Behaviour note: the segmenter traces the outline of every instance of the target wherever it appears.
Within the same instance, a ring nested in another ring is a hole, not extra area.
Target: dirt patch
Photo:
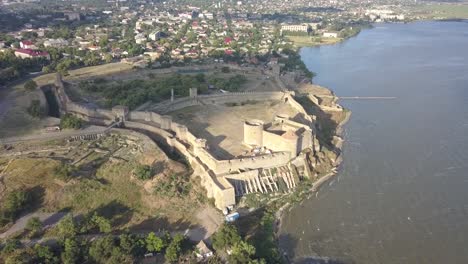
[[[263,102],[253,102],[243,105],[241,104],[233,106],[223,105],[209,105],[188,107],[180,110],[169,113],[173,117],[175,121],[186,125],[195,136],[206,139],[211,153],[218,159],[228,159],[242,155],[249,149],[242,144],[243,140],[243,125],[244,121],[252,119],[259,119],[268,122],[272,121],[275,116],[279,114],[284,114],[293,117],[299,113],[286,103],[278,101],[265,101]]]

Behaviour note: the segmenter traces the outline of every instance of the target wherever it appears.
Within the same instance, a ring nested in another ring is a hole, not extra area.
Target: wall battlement
[[[115,107],[111,110],[95,108],[73,102],[66,94],[61,76],[57,74],[56,93],[60,105],[63,111],[77,115],[91,122],[111,123],[118,119],[129,129],[147,131],[158,136],[162,143],[176,150],[187,158],[193,169],[195,174],[200,176],[202,184],[207,190],[208,197],[215,199],[215,204],[219,209],[223,209],[230,205],[235,204],[235,187],[227,177],[243,180],[243,176],[248,171],[254,171],[272,168],[282,168],[289,167],[290,162],[296,157],[296,144],[291,151],[279,151],[269,154],[226,160],[218,160],[206,149],[206,139],[198,138],[190,132],[186,126],[173,121],[171,116],[163,115],[168,112],[194,105],[205,104],[217,104],[229,102],[241,102],[249,100],[283,100],[292,104],[294,108],[298,108],[307,115],[301,105],[294,101],[292,92],[245,92],[208,95],[196,95],[196,89],[192,89],[189,97],[165,101],[159,104],[150,111],[129,111],[122,107]],[[251,122],[247,138],[250,143],[263,143],[265,133],[263,123]],[[253,185],[258,190],[267,190],[264,184],[276,184],[275,180],[269,178],[265,183],[259,182]],[[288,186],[293,186],[290,179],[282,176]],[[313,123],[313,119],[308,116],[311,123]],[[294,103],[299,104],[294,107]]]

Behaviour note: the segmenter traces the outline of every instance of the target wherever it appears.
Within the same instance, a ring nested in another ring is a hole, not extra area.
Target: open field
[[[88,215],[95,212],[110,219],[115,230],[131,229],[140,231],[162,229],[185,228],[204,225],[197,214],[206,207],[205,191],[196,179],[190,179],[185,166],[171,160],[153,143],[147,137],[137,137],[133,132],[128,136],[115,134],[94,141],[80,142],[72,142],[60,141],[15,145],[13,150],[0,150],[0,203],[10,193],[15,190],[28,190],[34,197],[32,211],[52,213],[63,211],[70,211],[77,215]],[[155,191],[158,185],[175,176],[187,179],[186,191],[183,195],[171,196]],[[154,176],[152,180],[142,181],[135,178],[132,171],[140,164],[152,165]],[[74,168],[66,178],[57,170],[65,165]],[[21,151],[24,155],[12,155]]]
[[[413,15],[422,16],[423,18],[438,19],[468,19],[468,4],[462,4],[456,3],[458,4],[444,3],[439,3],[437,4],[429,4],[419,5],[415,7],[411,10]]]
[[[189,107],[170,113],[173,117],[175,121],[187,125],[192,133],[198,137],[207,139],[207,143],[212,154],[219,159],[229,159],[234,157],[243,155],[249,148],[242,144],[243,138],[243,121],[251,119],[259,119],[265,121],[265,123],[271,122],[277,114],[285,114],[293,117],[297,115],[296,111],[286,103],[275,101],[256,102],[252,101],[243,105],[232,106],[224,105],[210,105]]]
[[[340,42],[344,39],[340,38],[327,38],[323,37],[295,36],[287,36],[288,39],[293,42],[295,46],[302,47],[312,46],[325,45],[335,44]]]

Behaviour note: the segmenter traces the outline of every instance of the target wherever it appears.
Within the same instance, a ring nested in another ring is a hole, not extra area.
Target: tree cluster
[[[83,123],[83,121],[79,118],[71,114],[67,113],[61,119],[60,123],[60,127],[63,129],[78,129],[82,127]]]
[[[41,107],[40,102],[39,100],[32,100],[29,107],[28,106],[27,111],[32,117],[37,118],[41,118],[44,114],[44,109]]]
[[[7,240],[1,251],[0,258],[0,262],[3,258],[4,263],[10,264],[27,263],[46,263],[50,264],[59,263],[84,263],[109,264],[136,263],[143,258],[146,253],[163,253],[167,262],[173,263],[177,262],[184,251],[188,249],[186,239],[183,235],[177,234],[173,237],[167,232],[164,232],[159,236],[152,232],[145,236],[141,236],[125,233],[118,236],[106,235],[90,239],[78,236],[80,223],[76,222],[72,215],[67,215],[58,223],[57,230],[59,237],[58,245],[54,246],[43,246],[38,244],[33,247],[29,247],[23,246],[19,240]],[[102,228],[102,219],[95,213],[91,218],[87,219]],[[37,228],[36,220],[29,222],[27,227],[32,229]],[[91,224],[87,222],[83,225]]]
[[[225,223],[212,237],[213,247],[219,254],[229,251],[228,262],[236,264],[251,263],[266,263],[264,259],[258,258],[256,255],[256,248],[251,244],[244,240],[240,235],[237,229],[234,225],[229,223]]]
[[[143,180],[148,180],[152,178],[153,176],[153,170],[151,166],[147,165],[143,165],[139,164],[135,169],[134,174],[138,179]]]
[[[123,105],[128,106],[131,110],[150,100],[153,101],[159,101],[169,99],[171,95],[171,89],[174,89],[175,96],[188,96],[188,90],[193,87],[198,88],[199,92],[207,91],[207,85],[204,81],[204,77],[202,78],[198,75],[193,76],[189,75],[176,74],[174,75],[162,78],[146,80],[134,80],[110,84],[108,83],[98,83],[90,81],[80,83],[79,87],[88,92],[96,93],[105,98],[107,101],[108,106]]]
[[[2,202],[0,209],[0,228],[16,220],[20,213],[24,211],[28,207],[28,203],[31,203],[31,198],[27,191],[21,190],[14,190],[7,195]]]

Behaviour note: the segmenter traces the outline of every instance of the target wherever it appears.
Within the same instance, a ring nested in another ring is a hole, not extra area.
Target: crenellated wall
[[[178,98],[172,101],[171,100],[167,100],[157,104],[157,105],[152,107],[151,110],[159,113],[164,114],[172,111],[176,111],[187,107],[199,105],[216,104],[236,103],[240,103],[248,101],[259,101],[278,100],[282,100],[289,94],[285,92],[276,91],[278,92],[273,91],[271,92],[240,92],[217,94],[204,95],[200,95],[194,96],[193,91],[191,97]]]
[[[65,112],[77,115],[94,123],[102,123],[109,125],[118,118],[123,121],[126,128],[141,131],[147,131],[157,136],[161,142],[185,156],[194,170],[194,174],[200,176],[202,184],[207,190],[208,197],[215,199],[216,206],[221,210],[235,203],[235,190],[231,183],[225,178],[228,175],[261,169],[287,166],[297,154],[297,149],[310,143],[302,140],[301,147],[297,145],[299,141],[290,142],[283,139],[284,147],[278,148],[279,151],[271,154],[227,160],[216,160],[206,148],[206,140],[194,136],[186,126],[173,121],[171,116],[163,115],[168,112],[194,105],[205,104],[222,104],[232,102],[243,102],[249,100],[263,101],[268,100],[283,100],[289,103],[297,110],[309,118],[311,125],[314,121],[293,98],[294,92],[259,92],[231,93],[211,95],[197,95],[195,90],[191,90],[191,97],[183,98],[172,101],[166,101],[154,107],[159,113],[151,111],[129,111],[123,107],[116,107],[111,110],[101,109],[78,104],[70,100],[65,91],[63,83],[58,74],[56,85],[57,95],[61,109]],[[252,135],[252,142],[261,140],[269,142],[273,142],[278,139],[266,136],[262,126],[260,131],[254,130],[262,134]],[[303,126],[308,127],[309,124]]]

